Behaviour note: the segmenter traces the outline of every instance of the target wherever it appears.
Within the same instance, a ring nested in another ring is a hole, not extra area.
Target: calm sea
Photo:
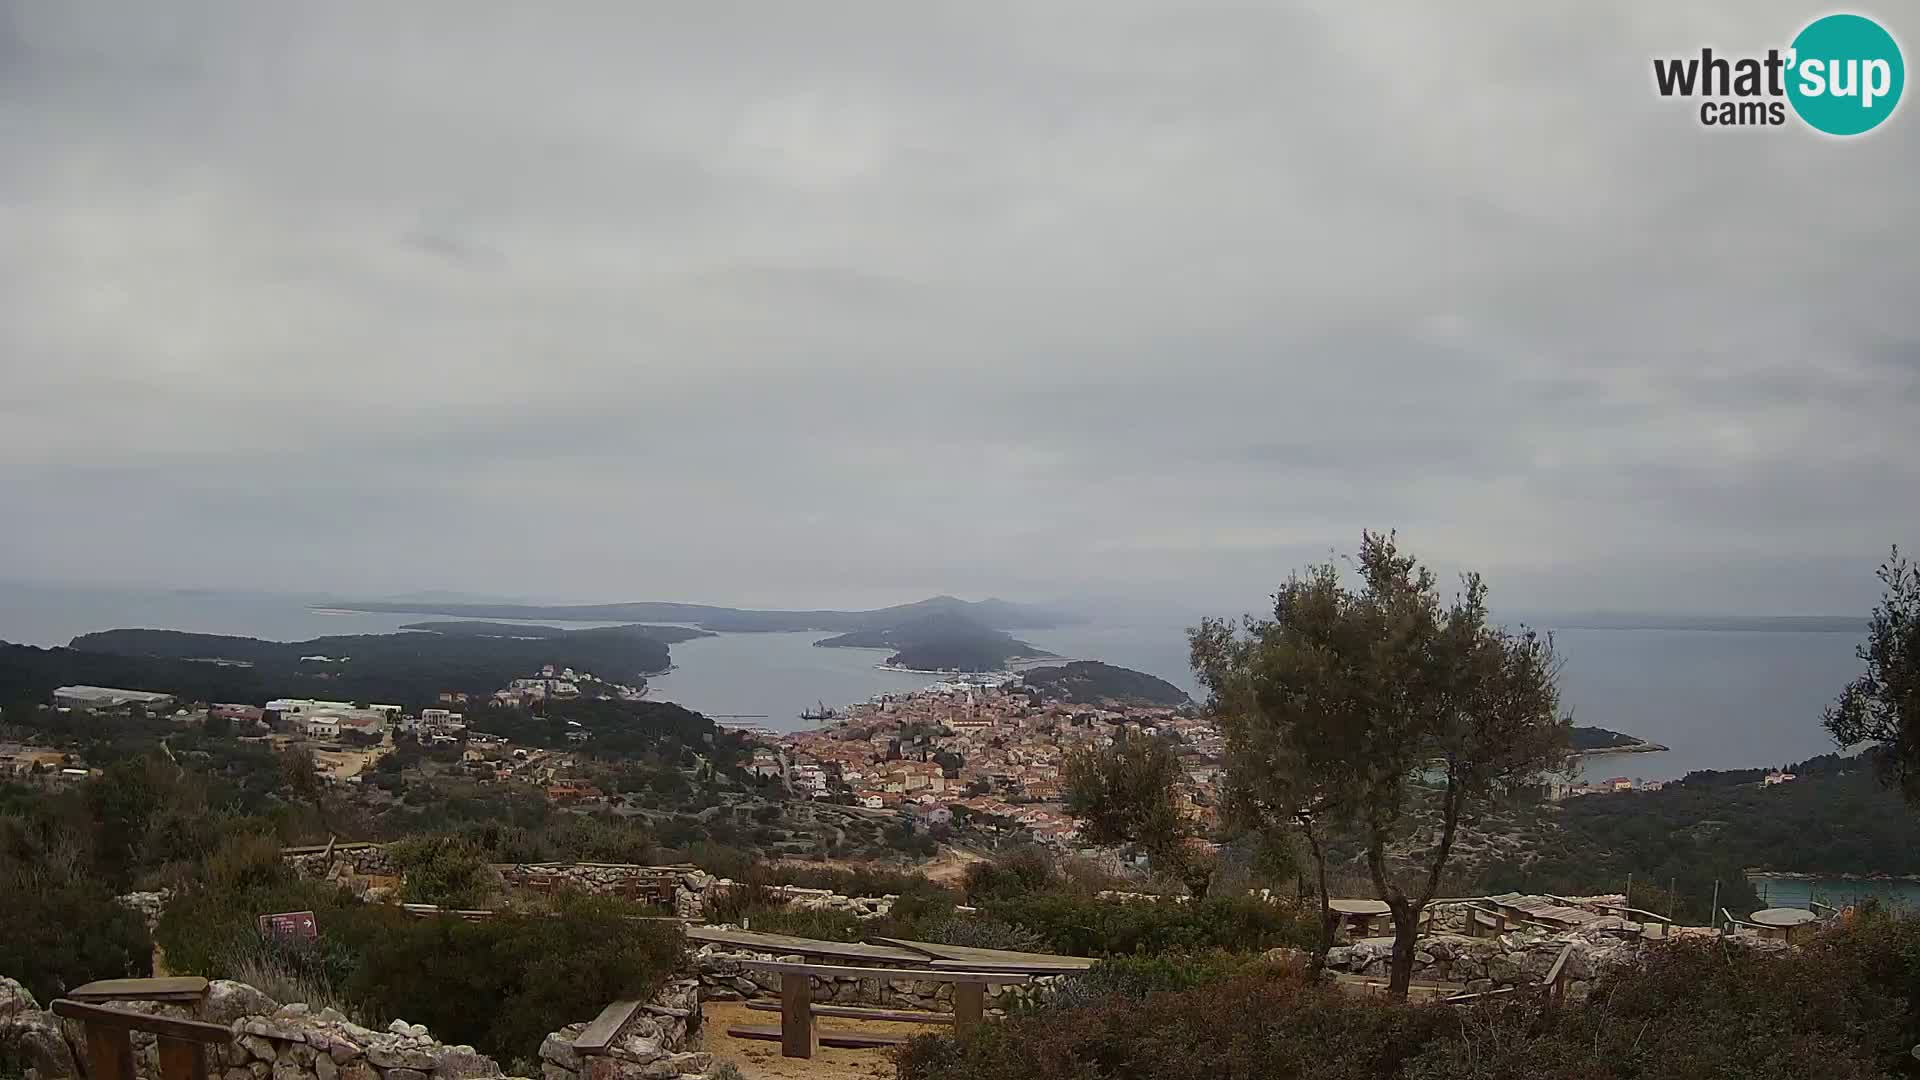
[[[1578,723],[1614,729],[1667,745],[1667,753],[1589,757],[1582,768],[1587,777],[1675,778],[1692,769],[1776,766],[1832,750],[1817,722],[1821,708],[1857,670],[1854,633],[1568,629],[1554,633],[1564,660],[1561,696]],[[673,645],[674,671],[651,680],[654,695],[712,715],[751,716],[751,723],[781,730],[804,726],[797,714],[819,702],[838,706],[879,693],[923,686],[931,677],[881,671],[881,651],[814,648],[818,633],[729,634]],[[0,640],[41,645],[64,644],[77,634],[118,627],[151,627],[294,640],[332,634],[389,632],[427,616],[319,613],[309,608],[324,596],[211,591],[98,590],[0,584]],[[1019,636],[1062,656],[1101,660],[1154,674],[1197,694],[1187,663],[1184,621],[1108,619],[1054,630],[1022,632]]]

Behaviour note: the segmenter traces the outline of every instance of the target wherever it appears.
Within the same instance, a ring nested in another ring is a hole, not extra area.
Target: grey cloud
[[[4,576],[348,591],[444,589],[577,599],[652,597],[803,605],[898,601],[937,591],[1063,599],[1084,595],[1210,610],[1255,605],[1289,569],[1387,525],[1445,568],[1480,567],[1515,607],[1857,611],[1887,542],[1920,543],[1920,435],[1915,431],[1920,132],[1909,102],[1884,132],[1843,144],[1792,131],[1709,132],[1650,88],[1651,56],[1778,44],[1809,15],[1787,1],[1591,6],[1108,3],[571,5],[554,12],[468,6],[0,3],[0,499],[24,526],[0,531]]]

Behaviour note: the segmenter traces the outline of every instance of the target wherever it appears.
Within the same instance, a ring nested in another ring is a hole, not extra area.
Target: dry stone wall
[[[1535,985],[1543,979],[1565,947],[1572,946],[1564,972],[1569,1000],[1584,999],[1592,979],[1609,968],[1636,960],[1642,943],[1598,933],[1551,934],[1534,931],[1517,931],[1494,938],[1472,938],[1449,934],[1438,934],[1420,939],[1413,972],[1413,980],[1464,985],[1467,992],[1483,992],[1505,987]],[[1390,942],[1371,940],[1333,948],[1327,958],[1328,969],[1384,978],[1387,974],[1392,950]]]
[[[283,853],[283,859],[298,873],[306,877],[325,880],[343,876],[342,870],[362,876],[390,877],[399,875],[400,870],[383,845],[368,843],[336,845],[331,851],[300,849]]]
[[[670,890],[675,915],[693,921],[705,920],[709,899],[746,886],[727,878],[712,876],[698,869],[609,863],[575,862],[494,864],[502,881],[510,886],[570,889],[592,895],[632,895],[658,887]],[[303,849],[286,853],[283,858],[302,876],[320,880],[346,880],[356,877],[398,877],[402,873],[382,845],[365,843],[336,846],[331,852]],[[790,885],[763,886],[763,896],[803,909],[845,911],[865,920],[888,916],[898,896],[856,897]]]
[[[447,1045],[433,1039],[424,1026],[397,1019],[379,1031],[361,1026],[332,1008],[315,1009],[304,1003],[281,1004],[249,985],[216,979],[197,1005],[118,1001],[111,1008],[224,1025],[235,1034],[230,1044],[208,1046],[209,1077],[218,1080],[497,1080],[504,1075],[498,1063],[467,1045]],[[570,1042],[587,1024],[573,1024],[549,1036],[540,1049],[546,1080],[659,1080],[704,1076],[714,1067],[710,1055],[681,1052],[686,1039],[698,1029],[698,981],[687,977],[671,984],[637,1013],[603,1063],[582,1072]],[[83,1026],[47,1013],[18,982],[0,976],[0,1062],[14,1063],[28,1080],[76,1080],[88,1074]],[[160,1080],[156,1036],[136,1031],[131,1033],[136,1080]]]
[[[539,1049],[543,1080],[660,1080],[664,1078],[704,1076],[715,1069],[712,1054],[682,1049],[699,1030],[699,980],[688,978],[671,983],[623,1024],[603,1053],[583,1054],[574,1044],[589,1024],[574,1023],[548,1035]]]

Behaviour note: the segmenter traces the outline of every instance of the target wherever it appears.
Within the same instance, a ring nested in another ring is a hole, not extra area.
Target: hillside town
[[[951,825],[956,819],[1028,832],[1040,843],[1070,849],[1079,833],[1062,807],[1061,768],[1074,750],[1107,745],[1121,729],[1152,737],[1166,736],[1176,743],[1189,786],[1181,793],[1182,808],[1202,828],[1215,824],[1224,744],[1215,726],[1188,708],[1120,707],[1044,701],[1016,675],[944,681],[909,693],[882,695],[847,708],[843,717],[818,729],[776,736],[754,754],[753,769],[763,775],[783,777],[795,794],[897,812],[929,827]]]

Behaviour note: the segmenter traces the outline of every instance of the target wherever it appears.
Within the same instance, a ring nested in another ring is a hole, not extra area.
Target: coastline
[[[971,672],[934,669],[918,669],[895,666],[883,662],[874,665],[875,669],[900,674],[930,675],[944,678],[963,677],[991,677],[1011,678],[1017,673],[1004,670]]]
[[[1773,871],[1746,869],[1743,874],[1749,879],[1786,880],[1798,881],[1837,880],[1868,882],[1895,881],[1904,882],[1920,882],[1920,874],[1888,874],[1822,873]]]
[[[1644,740],[1639,740],[1632,744],[1574,751],[1572,756],[1581,758],[1612,755],[1669,752],[1671,748],[1664,745]]]

